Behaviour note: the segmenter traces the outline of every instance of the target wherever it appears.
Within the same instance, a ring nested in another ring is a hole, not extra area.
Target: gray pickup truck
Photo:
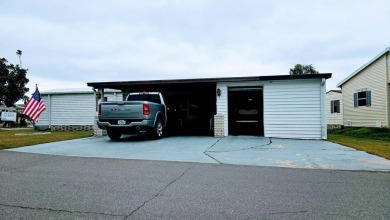
[[[117,140],[124,134],[139,133],[146,132],[155,138],[158,139],[163,136],[167,120],[167,108],[162,94],[158,92],[139,92],[137,93],[131,93],[127,96],[126,101],[122,101],[100,102],[98,109],[98,121],[97,123],[99,128],[105,128],[110,139]]]

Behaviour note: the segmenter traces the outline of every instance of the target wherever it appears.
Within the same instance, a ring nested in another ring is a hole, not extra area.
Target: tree
[[[23,69],[18,65],[8,64],[8,61],[4,58],[0,58],[0,103],[4,103],[8,107],[14,106],[17,101],[24,98],[25,93],[27,93],[29,89],[25,86],[29,81],[26,76],[28,69]]]
[[[290,68],[290,75],[294,75],[311,74],[319,74],[319,73],[312,64],[308,65],[297,64],[293,67],[295,68]]]

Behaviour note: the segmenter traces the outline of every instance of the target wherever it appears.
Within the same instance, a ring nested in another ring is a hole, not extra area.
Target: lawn
[[[389,159],[390,159],[390,129],[384,128],[345,128],[343,129],[336,129],[328,130],[328,141],[329,141],[347,146],[360,150]]]
[[[38,132],[32,133],[32,129],[20,130],[0,130],[0,149],[6,149],[19,147],[39,144],[59,141],[75,139],[87,137],[93,136],[91,131],[85,131],[49,132]]]

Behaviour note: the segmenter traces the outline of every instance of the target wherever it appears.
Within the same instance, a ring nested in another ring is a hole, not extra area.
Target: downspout
[[[326,114],[325,107],[326,101],[325,97],[326,99],[325,93],[326,95],[326,79],[324,78],[322,78],[321,85],[321,99],[320,97],[321,103],[321,127],[322,139],[325,140],[327,139],[327,135],[326,118]]]
[[[390,93],[389,89],[390,85],[390,80],[389,65],[390,63],[389,52],[387,52],[386,55],[385,59],[386,65],[385,64],[386,70],[386,79],[385,86],[387,95],[385,96],[387,97],[386,102],[386,110],[387,114],[386,115],[387,123],[387,127],[390,127]]]
[[[93,93],[94,98],[93,96],[95,106],[94,111],[94,116],[93,120],[94,128],[95,126],[96,121],[97,119],[98,105],[97,92],[98,92],[94,87],[92,89]]]
[[[97,112],[97,97],[96,99],[97,91],[96,92],[95,88],[92,88],[93,93],[95,102],[95,112]]]
[[[51,96],[52,95],[48,94],[48,100],[49,104],[48,102],[49,106],[49,128],[51,131],[51,121],[52,116],[51,112],[52,114],[52,109]]]
[[[104,92],[104,88],[100,87],[99,89],[100,95],[101,93],[100,102],[103,102],[104,100],[104,94],[105,96]]]

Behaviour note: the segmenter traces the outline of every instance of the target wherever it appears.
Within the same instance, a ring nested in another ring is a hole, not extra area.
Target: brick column
[[[224,137],[224,115],[219,113],[214,116],[214,136],[217,137]]]

